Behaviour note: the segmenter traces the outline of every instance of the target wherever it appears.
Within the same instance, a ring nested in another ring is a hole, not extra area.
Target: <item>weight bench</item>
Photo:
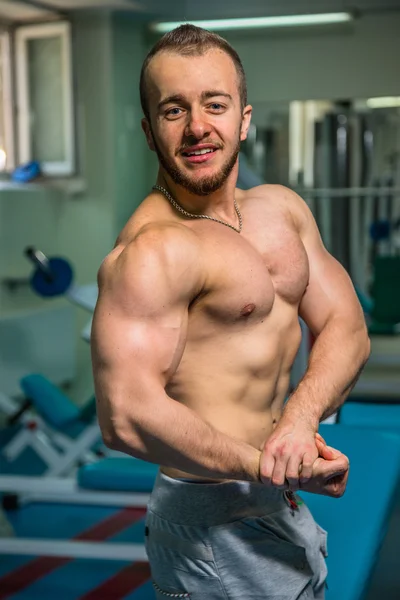
[[[329,573],[326,600],[361,600],[367,588],[386,530],[398,483],[400,467],[400,436],[367,428],[359,428],[340,425],[321,425],[320,431],[328,444],[339,449],[350,457],[351,471],[347,491],[340,500],[305,493],[301,493],[318,523],[328,531],[328,562]],[[78,476],[79,484],[69,491],[77,503],[89,495],[99,503],[112,493],[117,505],[146,506],[157,470],[155,465],[134,459],[118,459],[111,458],[80,468]],[[87,543],[77,541],[5,539],[0,539],[0,554],[77,556],[84,558],[120,559],[130,561],[145,557],[144,546],[139,544]],[[32,492],[32,478],[28,478],[24,486],[24,478],[0,477],[0,491]],[[46,501],[44,485],[54,494],[58,484],[68,486],[68,480],[47,478],[36,478],[37,498]],[[68,502],[68,494],[65,487],[58,501]],[[93,491],[93,486],[100,487],[102,491]],[[374,451],[366,453],[366,448]]]
[[[92,461],[96,459],[95,451],[101,448],[101,433],[97,422],[94,399],[89,401],[85,407],[81,410],[56,386],[43,376],[39,374],[30,374],[21,379],[20,384],[27,400],[24,404],[25,410],[31,410],[22,420],[22,427],[1,451],[3,456],[9,461],[15,460],[20,453],[27,447],[33,448],[47,466],[45,476],[57,476],[66,474],[81,461]],[[32,413],[31,408],[35,408],[36,414]]]
[[[151,491],[159,468],[158,465],[129,457],[110,457],[82,466],[77,472],[77,478],[67,477],[47,477],[8,475],[0,476],[0,495],[3,491],[2,505],[6,509],[14,509],[20,506],[20,494],[24,505],[30,502],[45,502],[65,504],[98,505],[119,507],[128,506],[146,506]]]

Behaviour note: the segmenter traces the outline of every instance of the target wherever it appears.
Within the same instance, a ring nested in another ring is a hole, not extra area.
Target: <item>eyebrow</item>
[[[225,97],[230,100],[232,100],[232,96],[229,94],[225,92],[218,90],[210,90],[202,93],[201,98],[202,96],[202,100],[208,99],[213,97],[217,97],[220,96]]]
[[[175,94],[167,97],[160,101],[158,105],[158,110],[159,110],[164,106],[171,103],[182,103],[184,100],[184,96],[180,94]]]
[[[185,101],[185,97],[181,94],[174,94],[165,98],[159,102],[158,106],[158,110],[160,110],[166,105],[173,103],[182,103]],[[232,96],[229,94],[220,90],[208,90],[201,93],[201,100],[206,100],[214,97],[218,97],[222,96],[232,101]]]

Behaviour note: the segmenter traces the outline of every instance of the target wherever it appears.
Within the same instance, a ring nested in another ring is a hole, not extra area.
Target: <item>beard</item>
[[[156,153],[161,165],[172,179],[174,183],[181,186],[191,193],[198,196],[206,196],[219,190],[223,185],[232,171],[236,163],[239,153],[241,144],[239,136],[234,149],[231,154],[227,159],[218,172],[210,176],[197,179],[193,178],[182,170],[162,153],[153,134],[153,141]]]

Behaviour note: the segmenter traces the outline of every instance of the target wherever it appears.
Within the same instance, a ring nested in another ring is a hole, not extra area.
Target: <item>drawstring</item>
[[[303,504],[303,502],[300,498],[295,496],[294,492],[290,491],[292,490],[288,490],[283,492],[286,500],[288,504],[291,509],[296,510]]]

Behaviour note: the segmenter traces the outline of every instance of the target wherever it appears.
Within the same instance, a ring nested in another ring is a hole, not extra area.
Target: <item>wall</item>
[[[113,138],[115,177],[116,222],[118,230],[122,228],[132,213],[148,193],[149,188],[147,178],[147,156],[149,152],[141,126],[142,111],[140,106],[139,85],[140,72],[146,49],[142,26],[136,22],[132,16],[123,14],[114,14],[112,21],[112,48],[113,106],[112,110],[113,124]]]
[[[90,12],[73,14],[74,94],[75,92],[78,154],[78,172],[84,181],[85,192],[76,197],[70,197],[47,186],[36,185],[19,189],[0,189],[0,220],[2,224],[0,249],[3,260],[0,266],[0,276],[26,277],[32,269],[22,254],[26,245],[35,245],[48,254],[67,256],[74,266],[76,281],[82,284],[93,282],[102,259],[112,248],[119,231],[150,189],[149,183],[153,179],[147,158],[149,153],[140,124],[139,75],[146,48],[143,38],[143,28],[128,15],[109,15]],[[75,308],[76,326],[76,376],[69,390],[71,397],[78,403],[84,402],[93,391],[89,344],[81,340],[80,333],[90,316],[83,309]],[[41,300],[25,285],[12,292],[0,286],[0,303],[3,315],[13,312],[63,305],[64,300]]]
[[[293,30],[285,32],[254,31],[250,34],[230,34],[225,36],[235,47],[242,59],[247,75],[250,101],[254,103],[279,100],[333,99],[364,97],[387,95],[400,95],[400,84],[398,58],[400,51],[400,12],[362,17],[349,25],[326,29]]]
[[[0,190],[1,240],[1,276],[28,276],[31,267],[23,256],[24,246],[35,244],[49,254],[66,256],[73,263],[77,283],[93,282],[102,259],[112,247],[117,233],[115,209],[116,205],[113,183],[115,179],[112,140],[113,127],[112,113],[111,32],[110,17],[91,14],[87,16],[81,14],[73,21],[75,78],[75,91],[77,110],[77,135],[81,174],[85,182],[85,193],[78,197],[69,197],[46,186],[33,186],[24,190]],[[80,331],[89,318],[83,309],[75,308],[76,332],[77,376],[71,388],[71,395],[77,402],[83,402],[91,392],[92,384],[89,346],[80,339]],[[0,303],[3,316],[13,311],[55,306],[66,301],[58,300],[40,300],[30,291],[28,286],[22,286],[12,293],[1,285],[0,292]]]
[[[85,15],[78,14],[74,19],[74,55],[77,120],[77,134],[80,169],[86,185],[86,192],[82,197],[65,202],[59,242],[60,249],[72,262],[76,270],[77,283],[89,283],[96,279],[97,271],[103,258],[112,249],[117,233],[116,218],[115,214],[116,202],[114,191],[115,167],[113,157],[112,137],[114,130],[113,115],[112,74],[112,41],[110,17],[93,13]],[[92,377],[89,345],[80,339],[80,331],[88,320],[88,314],[81,309],[76,309],[77,317],[77,376],[71,390],[72,397],[78,402],[84,401],[92,391]]]

